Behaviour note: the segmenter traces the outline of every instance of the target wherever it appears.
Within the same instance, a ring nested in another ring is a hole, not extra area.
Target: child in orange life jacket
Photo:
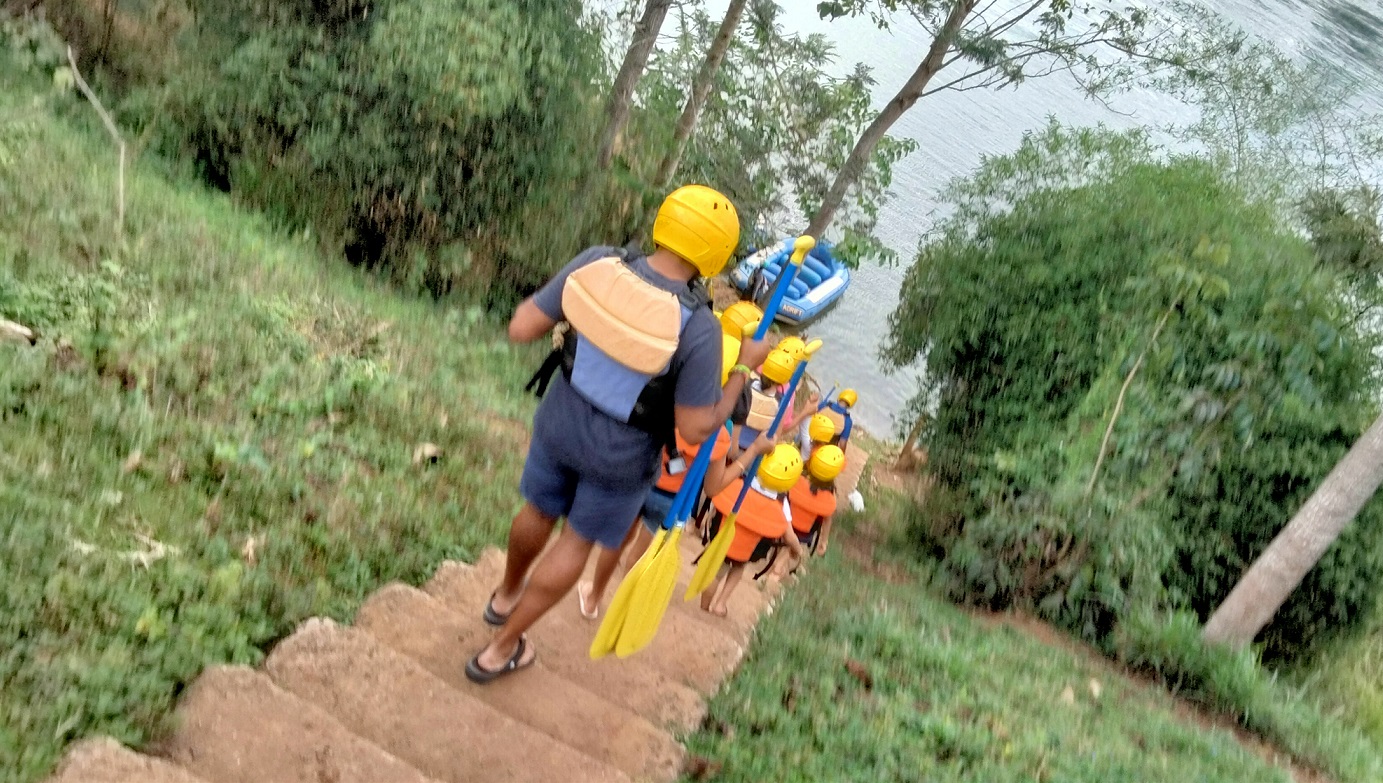
[[[700,451],[701,444],[691,445],[677,432],[676,437],[677,454],[662,453],[662,472],[653,489],[648,493],[638,518],[643,524],[632,524],[620,548],[600,550],[592,580],[579,583],[577,589],[578,605],[583,617],[592,620],[599,619],[599,608],[609,584],[621,562],[630,567],[641,557],[670,510],[673,499],[683,484],[686,472]],[[745,453],[732,446],[732,436],[722,430],[716,439],[704,479],[703,492],[713,496],[730,481],[742,477],[748,465],[756,455],[766,453],[772,448],[772,442],[762,435]],[[722,381],[726,382],[738,358],[740,341],[727,335],[723,337],[725,370]],[[742,404],[737,404],[729,420],[737,427],[743,424],[749,406],[746,394]]]
[[[807,469],[790,491],[788,497],[793,529],[799,542],[814,555],[824,555],[827,551],[833,517],[837,508],[835,480],[844,468],[845,458],[843,451],[837,446],[824,444],[817,446],[807,464]],[[784,568],[778,568],[779,577],[786,572]]]
[[[722,618],[728,614],[727,602],[741,581],[746,564],[762,559],[780,541],[788,546],[796,558],[801,559],[802,547],[791,533],[787,494],[801,475],[803,468],[799,452],[791,445],[779,444],[764,458],[734,521],[735,533],[720,574],[701,596],[701,609]],[[714,497],[718,525],[726,522],[743,485],[742,480],[730,483]]]

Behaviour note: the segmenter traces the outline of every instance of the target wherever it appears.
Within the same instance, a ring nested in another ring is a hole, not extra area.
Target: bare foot
[[[599,600],[593,598],[591,594],[593,589],[593,583],[582,581],[577,585],[577,590],[579,609],[583,617],[589,620],[595,620],[599,618],[600,614]]]
[[[710,607],[707,611],[714,616],[723,618],[728,615],[728,608],[723,605]]]

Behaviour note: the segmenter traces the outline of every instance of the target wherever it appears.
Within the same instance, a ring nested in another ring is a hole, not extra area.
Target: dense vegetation
[[[262,648],[312,614],[349,618],[360,598],[390,579],[420,581],[445,557],[469,559],[483,546],[497,542],[514,508],[513,484],[520,458],[523,373],[531,357],[513,352],[479,309],[441,308],[397,297],[220,198],[137,167],[129,173],[126,231],[113,231],[114,157],[102,133],[77,131],[55,115],[83,107],[8,67],[0,66],[0,313],[37,329],[38,346],[0,345],[0,568],[7,584],[0,606],[0,780],[41,778],[68,740],[96,732],[138,745],[158,731],[179,688],[209,663],[258,661]],[[425,441],[441,450],[437,464],[413,464],[413,451]]]
[[[925,437],[945,498],[918,533],[943,561],[946,586],[956,598],[992,607],[1026,606],[1094,641],[1107,641],[1120,620],[1155,608],[1187,609],[1204,618],[1375,415],[1378,336],[1362,327],[1357,306],[1368,301],[1339,266],[1321,259],[1268,204],[1254,201],[1206,161],[1160,157],[1141,136],[1051,128],[1027,138],[1019,152],[989,161],[974,178],[953,190],[960,209],[922,250],[893,319],[888,357],[900,366],[924,354],[936,411]],[[1289,657],[1372,621],[1383,576],[1383,503],[1374,501],[1344,534],[1262,636],[1268,656]]]

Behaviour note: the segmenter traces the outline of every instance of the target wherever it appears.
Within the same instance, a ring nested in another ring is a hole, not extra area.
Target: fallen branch
[[[125,174],[127,150],[126,144],[110,115],[84,79],[78,68],[73,51],[70,44],[67,48],[67,55],[75,82],[83,94],[94,106],[118,148],[119,156],[117,190],[116,221],[115,227],[117,236],[123,235],[123,222],[125,207]]]
[[[33,330],[20,324],[4,319],[0,319],[0,340],[23,342],[33,346],[37,340],[37,336]]]
[[[129,562],[135,563],[147,569],[151,564],[168,556],[180,554],[180,548],[169,545],[142,534],[134,535],[146,548],[142,550],[119,551],[104,549],[75,538],[71,540],[71,545],[74,550],[83,556],[104,555]]]

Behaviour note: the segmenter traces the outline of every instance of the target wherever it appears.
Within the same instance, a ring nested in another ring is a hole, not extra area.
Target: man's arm
[[[558,321],[547,315],[536,303],[533,297],[528,297],[517,307],[508,327],[508,338],[513,343],[527,343],[536,341],[551,332]]]
[[[730,417],[747,380],[743,373],[733,373],[723,388],[721,400],[713,405],[697,407],[674,406],[674,416],[677,429],[689,444],[698,445],[703,442]]]

